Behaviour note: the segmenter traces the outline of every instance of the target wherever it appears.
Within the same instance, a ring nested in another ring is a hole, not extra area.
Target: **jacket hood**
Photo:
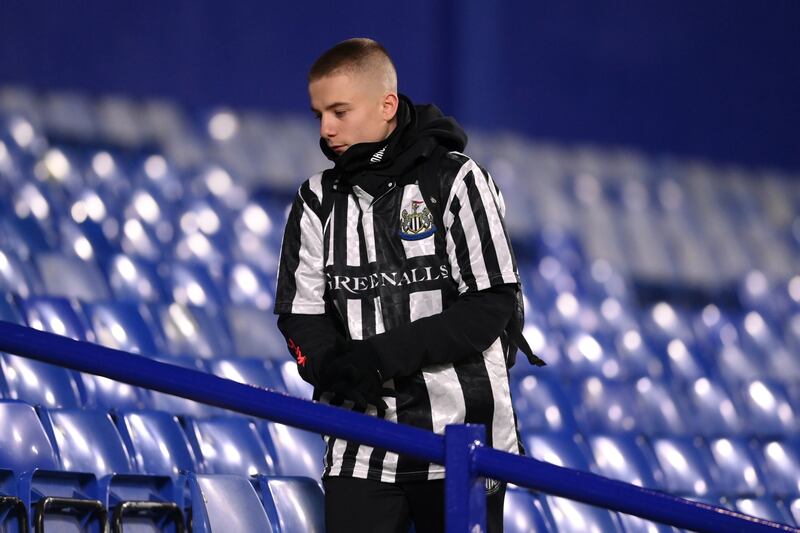
[[[400,95],[400,104],[398,108],[398,125],[389,137],[382,141],[371,143],[362,143],[351,146],[347,151],[340,155],[330,149],[324,139],[320,139],[320,145],[323,152],[335,165],[334,169],[344,174],[365,170],[370,170],[383,175],[398,175],[408,170],[430,155],[437,146],[441,146],[450,151],[463,151],[467,143],[467,135],[454,118],[446,116],[434,105],[415,105],[406,95]]]

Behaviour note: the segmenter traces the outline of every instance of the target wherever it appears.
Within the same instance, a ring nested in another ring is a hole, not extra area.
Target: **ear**
[[[396,93],[391,92],[385,94],[382,102],[381,111],[383,119],[388,122],[394,119],[396,115],[398,109],[399,103],[399,99]]]

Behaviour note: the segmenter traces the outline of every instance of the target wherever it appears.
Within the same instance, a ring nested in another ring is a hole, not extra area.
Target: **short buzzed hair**
[[[336,73],[363,72],[381,73],[386,89],[396,93],[397,87],[397,76],[394,64],[385,48],[375,40],[367,38],[352,38],[339,43],[322,54],[312,65],[308,75],[308,83]]]

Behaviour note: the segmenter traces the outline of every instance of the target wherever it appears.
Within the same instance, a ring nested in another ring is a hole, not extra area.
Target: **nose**
[[[322,115],[320,122],[320,136],[324,138],[329,139],[333,138],[336,134],[336,130],[332,120],[324,114]]]

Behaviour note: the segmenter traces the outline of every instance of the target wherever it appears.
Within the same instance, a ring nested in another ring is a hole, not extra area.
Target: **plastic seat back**
[[[17,294],[23,297],[27,297],[33,294],[41,293],[42,289],[42,284],[37,272],[31,263],[23,261],[15,254],[9,250],[0,249],[0,290],[7,291]]]
[[[549,531],[553,528],[545,520],[541,501],[529,490],[509,485],[506,491],[503,513],[504,533],[529,533],[533,531]]]
[[[512,394],[515,410],[517,414],[520,431],[557,431],[572,432],[577,431],[571,405],[558,381],[546,371],[511,381]]]
[[[612,533],[621,531],[615,519],[615,514],[605,509],[592,506],[564,498],[551,496],[543,496],[542,500],[546,503],[546,510],[558,533],[582,533],[588,531],[599,531]]]
[[[321,533],[325,531],[324,507],[324,495],[319,485],[315,480],[305,477],[285,477],[259,476],[259,485],[266,510],[271,522],[277,525],[277,529],[282,532],[299,531],[311,533]]]
[[[768,490],[771,494],[782,495],[793,495],[800,494],[800,440],[796,437],[777,440],[771,440],[761,443],[758,456],[762,463]]]
[[[210,533],[222,531],[246,531],[270,533],[275,530],[269,520],[266,512],[254,488],[247,478],[234,475],[193,475],[188,477],[191,495],[193,518],[192,530],[196,533]]]
[[[204,358],[223,357],[230,357],[233,353],[233,344],[224,322],[219,316],[210,314],[201,308],[173,303],[154,305],[150,307],[164,337],[169,353],[173,355],[190,355]]]
[[[559,433],[534,433],[523,435],[526,451],[533,458],[559,466],[586,471],[591,471],[590,456],[581,437]]]
[[[742,432],[745,424],[735,405],[730,394],[724,384],[713,379],[702,377],[690,384],[686,389],[686,397],[696,430],[700,434],[707,436],[738,435]]]
[[[246,476],[275,474],[275,461],[266,444],[259,435],[255,423],[242,416],[220,417],[193,420],[190,424],[191,438],[195,439],[197,455],[210,473],[223,474],[232,474]]]
[[[24,402],[14,401],[0,401],[0,417],[3,429],[0,433],[0,464],[20,474],[38,469],[56,470],[60,468],[58,457],[49,440],[45,429],[32,406]]]
[[[609,381],[593,376],[578,384],[577,396],[581,399],[579,410],[580,418],[583,428],[595,432],[609,431],[614,432],[627,432],[641,429],[639,421],[640,416],[635,394],[635,385],[630,383]]]
[[[786,390],[781,384],[767,380],[758,379],[742,384],[740,397],[742,402],[744,415],[748,425],[749,432],[761,437],[773,437],[791,434],[798,430],[797,414],[791,404]]]
[[[218,376],[238,382],[281,392],[286,392],[286,387],[283,382],[280,374],[269,361],[251,358],[218,358],[206,362],[210,372]]]
[[[713,483],[709,468],[713,463],[708,451],[688,437],[662,437],[656,439],[651,443],[661,469],[664,473],[664,486],[668,492],[679,495],[694,495],[703,496],[714,492],[716,488]]]
[[[688,434],[691,430],[685,416],[687,411],[679,395],[669,387],[667,383],[653,380],[648,377],[641,377],[635,384],[635,394],[639,415],[639,425],[644,433],[651,435],[657,435],[661,434],[672,435]]]
[[[164,277],[165,284],[172,300],[182,305],[188,305],[203,308],[213,314],[219,313],[223,305],[223,298],[216,283],[212,278],[207,267],[201,264],[186,263],[175,261],[165,267],[167,273]]]
[[[287,355],[286,342],[277,327],[275,318],[271,311],[263,310],[251,305],[230,305],[225,309],[225,313],[237,355],[266,359],[285,359]]]
[[[197,472],[197,463],[190,445],[175,415],[160,411],[128,411],[119,413],[117,419],[117,427],[139,472],[150,474],[167,475],[175,478],[182,472]]]
[[[151,302],[151,303],[168,301],[167,294],[155,264],[144,259],[117,253],[106,261],[104,270],[110,287],[115,299],[119,300],[139,302]]]
[[[120,435],[107,413],[103,411],[89,410],[48,410],[46,417],[49,422],[56,440],[56,448],[64,468],[71,471],[81,471],[93,473],[99,478],[114,474],[129,474],[135,472]]]
[[[753,451],[743,438],[730,437],[726,438],[711,439],[709,446],[714,462],[714,469],[717,479],[717,485],[722,488],[727,496],[751,496],[763,494],[765,487],[764,476],[757,462]]]
[[[67,368],[52,365],[35,360],[7,354],[0,354],[0,365],[8,390],[8,398],[22,400],[35,405],[42,405],[49,408],[56,407],[76,408],[82,405],[76,374]]]
[[[76,256],[68,256],[56,253],[44,253],[36,255],[36,262],[44,284],[45,289],[49,295],[80,299],[84,301],[108,300],[110,292],[106,282],[97,265],[91,260],[83,260]]]
[[[635,436],[631,434],[596,434],[587,437],[587,442],[592,452],[599,474],[639,486],[652,489],[663,490],[664,474],[657,465],[652,451],[644,438]]]
[[[734,508],[738,511],[748,515],[782,524],[786,524],[794,527],[793,521],[790,513],[783,503],[769,496],[762,496],[760,497],[735,499],[732,503]]]
[[[263,421],[259,425],[261,434],[265,436],[264,441],[272,444],[272,451],[275,457],[276,469],[279,474],[286,476],[303,476],[320,480],[323,469],[323,458],[326,451],[325,441],[319,434],[306,431],[279,423]]]

